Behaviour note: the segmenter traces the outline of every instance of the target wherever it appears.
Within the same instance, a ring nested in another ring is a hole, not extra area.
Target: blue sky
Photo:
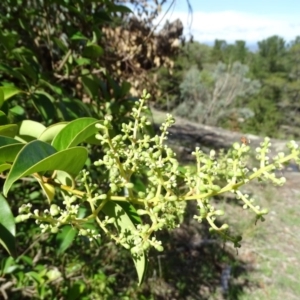
[[[300,0],[190,0],[193,10],[193,21],[189,31],[188,26],[191,19],[188,15],[188,7],[185,0],[176,0],[174,5],[165,18],[172,20],[179,18],[181,19],[185,28],[185,34],[193,34],[195,40],[207,43],[211,43],[216,39],[224,39],[229,42],[233,42],[238,39],[246,40],[248,44],[253,44],[263,39],[276,34],[285,38],[287,42],[292,41],[298,34],[300,37]],[[168,0],[162,9],[162,13],[158,20],[162,17],[165,12],[172,1]]]

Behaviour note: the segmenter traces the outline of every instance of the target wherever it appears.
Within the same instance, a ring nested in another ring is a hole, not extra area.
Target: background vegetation
[[[178,115],[206,124],[225,127],[232,130],[276,137],[289,138],[298,138],[298,117],[299,112],[297,106],[299,94],[299,60],[300,41],[299,37],[289,42],[278,36],[272,36],[258,43],[258,49],[255,53],[247,49],[245,41],[237,41],[232,45],[223,40],[216,40],[212,47],[196,42],[188,42],[181,46],[181,54],[174,58],[174,68],[171,75],[166,68],[161,68],[158,72],[160,80],[159,86],[162,93],[158,107],[173,112]],[[193,111],[191,115],[191,107],[193,107]]]

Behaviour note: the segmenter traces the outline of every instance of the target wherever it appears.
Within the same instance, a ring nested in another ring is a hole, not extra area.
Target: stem
[[[184,195],[183,200],[195,200],[203,198],[211,197],[213,196],[222,194],[229,191],[236,190],[241,186],[245,184],[245,180],[243,180],[239,182],[234,184],[231,183],[222,188],[220,191],[216,192],[209,192],[201,194],[198,194],[190,196],[185,196]],[[258,170],[252,174],[246,180],[251,181],[258,177],[265,172],[267,172],[273,169],[274,167],[274,163],[266,166]],[[278,162],[280,163],[284,163],[293,159],[297,157],[297,153],[292,153],[287,156],[283,158]]]

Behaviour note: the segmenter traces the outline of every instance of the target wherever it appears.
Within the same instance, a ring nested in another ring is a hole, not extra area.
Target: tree
[[[160,68],[157,73],[158,81],[158,87],[160,91],[160,98],[156,105],[158,107],[162,109],[167,109],[167,111],[171,111],[174,107],[180,103],[180,83],[182,82],[184,74],[193,66],[197,66],[198,69],[201,70],[206,67],[209,62],[210,58],[210,54],[211,50],[209,46],[195,42],[189,42],[184,44],[179,48],[179,52],[175,54],[172,58],[174,61],[174,66],[172,69],[164,67]]]
[[[234,42],[236,43],[231,45],[230,46],[229,44],[225,50],[225,60],[227,64],[231,64],[237,61],[243,64],[247,64],[247,61],[249,52],[246,46],[246,42],[242,40],[238,40]]]
[[[225,62],[225,60],[224,53],[228,46],[225,40],[220,40],[216,39],[214,43],[214,45],[212,49],[211,56],[211,61],[212,63]]]
[[[237,105],[237,99],[240,98],[246,99],[255,94],[259,91],[260,85],[258,81],[252,80],[246,77],[250,68],[238,62],[234,62],[232,66],[227,66],[222,63],[218,63],[210,73],[206,70],[200,71],[195,67],[191,68],[187,73],[181,85],[180,86],[182,103],[173,111],[178,115],[186,117],[186,116],[200,123],[211,125],[216,125],[220,124],[221,120],[228,116]],[[253,116],[250,110],[242,111],[245,118]]]
[[[277,73],[284,72],[285,70],[285,65],[286,47],[284,39],[276,35],[271,37],[270,37],[260,42],[258,42],[258,46],[259,48],[258,52],[261,59],[262,66],[262,69],[269,73]]]

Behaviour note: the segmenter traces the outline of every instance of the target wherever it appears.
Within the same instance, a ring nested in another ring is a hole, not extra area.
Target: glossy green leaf
[[[99,130],[94,125],[100,122],[96,119],[92,118],[80,118],[69,123],[57,134],[52,143],[52,146],[59,151],[65,149],[75,146],[83,142],[93,135],[95,135]]]
[[[15,140],[16,138],[19,142],[20,143],[26,144],[35,140],[37,140],[33,137],[27,136],[15,136]]]
[[[24,117],[22,116],[25,116],[25,112],[24,108],[18,105],[17,105],[13,107],[9,110],[13,115]]]
[[[13,163],[16,157],[21,150],[25,145],[26,144],[20,143],[16,144],[14,144],[3,146],[0,147],[0,163]]]
[[[14,162],[6,179],[3,189],[4,195],[6,195],[14,182],[22,177],[30,175],[34,173],[49,171],[60,170],[64,171],[75,177],[81,170],[84,165],[87,158],[87,150],[83,147],[75,147],[58,152],[50,145],[44,142],[36,140],[25,145],[18,154]]]
[[[135,226],[133,220],[132,222],[132,218],[128,215],[128,211],[125,211],[125,209],[117,203],[113,201],[108,201],[105,205],[102,210],[104,214],[111,218],[113,217],[116,220],[114,224],[118,231],[122,233],[135,230]],[[145,275],[146,267],[146,256],[144,252],[141,256],[137,257],[132,256],[134,257],[133,258],[138,276],[139,282],[140,285],[142,283]]]
[[[102,47],[99,47],[101,46],[94,44],[90,44],[92,45],[86,45],[88,46],[84,47],[82,55],[83,55],[83,57],[91,58],[92,59],[96,59],[102,56],[104,52]]]
[[[56,238],[59,243],[58,252],[60,254],[66,251],[67,249],[72,243],[77,235],[77,230],[71,226],[67,225],[65,225],[57,235]]]
[[[6,86],[1,86],[0,89],[3,93],[4,97],[4,101],[5,101],[17,94],[21,93],[22,91],[20,90],[16,87],[12,85],[8,85]]]
[[[11,168],[11,164],[5,163],[4,164],[0,164],[0,173],[4,171],[9,170]]]
[[[13,138],[6,136],[0,136],[0,147],[9,145],[14,144],[16,144],[21,143],[19,141]]]
[[[18,131],[18,126],[15,124],[7,124],[9,125],[4,125],[0,126],[0,135],[3,136],[11,137],[15,137]]]
[[[45,129],[38,138],[40,140],[46,142],[51,143],[54,138],[68,123],[69,122],[59,122],[61,123],[57,123],[50,126]]]
[[[15,222],[14,217],[8,204],[5,198],[0,194],[0,242],[10,255],[14,256],[16,255],[15,240],[16,229],[15,228]]]
[[[46,127],[42,124],[38,122],[30,120],[25,120],[21,122],[19,126],[19,130],[18,135],[22,137],[23,136],[29,136],[35,138],[37,138],[45,131]]]
[[[12,163],[19,152],[24,146],[25,145],[21,143],[15,139],[8,137],[4,136],[0,136],[0,163]]]

